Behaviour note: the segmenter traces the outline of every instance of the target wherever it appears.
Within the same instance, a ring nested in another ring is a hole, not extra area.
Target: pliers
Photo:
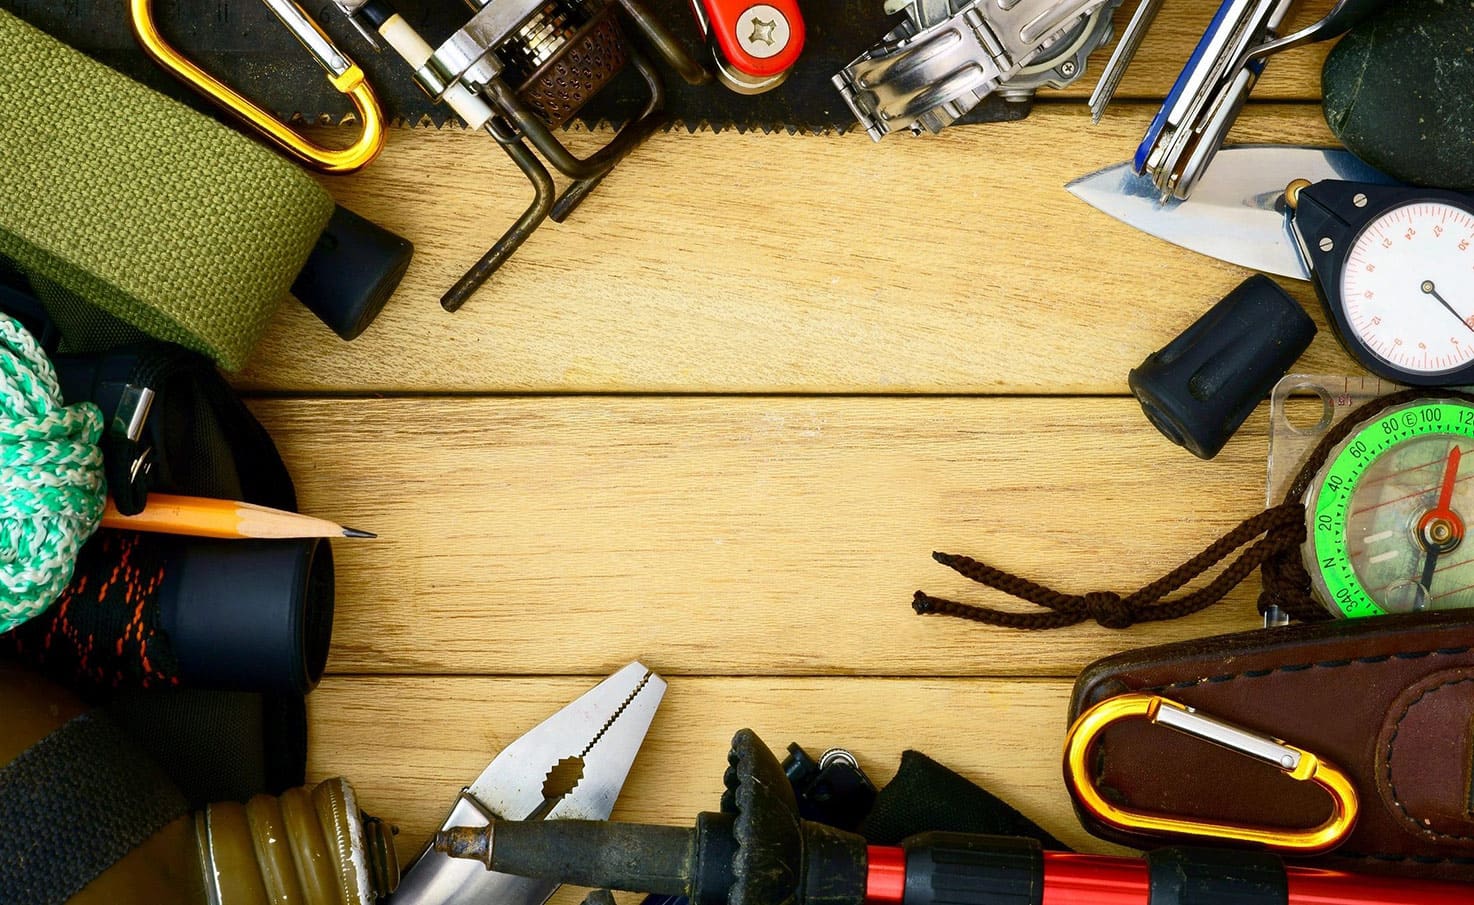
[[[505,747],[470,786],[463,789],[442,826],[483,826],[495,819],[560,819],[607,820],[666,689],[668,683],[636,661],[623,668]],[[476,862],[450,858],[428,848],[408,869],[390,901],[391,905],[543,905],[560,884],[491,872]]]

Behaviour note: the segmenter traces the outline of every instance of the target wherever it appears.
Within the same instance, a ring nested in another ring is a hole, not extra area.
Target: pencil
[[[102,527],[201,537],[275,539],[321,537],[373,538],[374,534],[343,526],[330,521],[286,511],[235,501],[150,493],[142,513],[130,516],[121,515],[110,498],[107,502],[102,520]]]

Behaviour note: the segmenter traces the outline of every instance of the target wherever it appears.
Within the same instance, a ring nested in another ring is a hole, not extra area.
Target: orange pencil
[[[201,537],[275,539],[321,537],[374,538],[374,534],[343,526],[326,520],[281,510],[235,501],[152,493],[148,497],[144,510],[134,516],[125,516],[117,510],[111,498],[107,502],[102,520],[102,527]]]

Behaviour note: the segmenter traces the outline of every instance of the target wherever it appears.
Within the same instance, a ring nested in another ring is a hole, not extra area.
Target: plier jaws
[[[463,789],[442,826],[481,826],[495,819],[562,819],[607,820],[662,699],[668,683],[636,661],[619,670],[504,748],[473,783]],[[497,905],[543,905],[559,884],[490,872],[475,862],[454,859],[427,849],[405,873],[390,905],[454,905],[493,902]]]

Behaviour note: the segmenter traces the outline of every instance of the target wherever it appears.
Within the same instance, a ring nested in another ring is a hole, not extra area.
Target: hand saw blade
[[[840,0],[803,8],[811,37],[784,86],[763,94],[744,97],[712,84],[691,87],[673,73],[664,73],[667,119],[675,128],[774,132],[835,133],[857,129],[854,118],[829,79],[850,60],[856,47],[869,47],[892,27],[879,0]],[[155,16],[171,44],[217,78],[285,120],[337,123],[353,109],[261,0],[198,0],[189,4],[160,4]],[[147,85],[203,111],[211,109],[190,90],[161,70],[135,45],[126,4],[117,0],[0,0],[0,6],[61,40]],[[381,102],[387,121],[412,126],[441,126],[456,119],[447,106],[433,102],[414,82],[409,69],[395,54],[375,52],[330,3],[308,6],[318,24],[365,71]],[[583,107],[574,119],[586,127],[620,126],[647,101],[645,85],[635,73],[627,70]],[[450,0],[395,0],[405,19],[430,41],[443,40],[468,20],[465,4]],[[647,6],[705,62],[688,0],[646,0]],[[972,123],[1019,120],[1030,113],[1030,101],[1013,102],[994,96],[987,98],[959,122]]]
[[[1149,177],[1137,174],[1129,162],[1109,167],[1069,183],[1066,188],[1077,197],[1101,211],[1148,234],[1196,252],[1262,272],[1297,279],[1309,279],[1309,273],[1296,248],[1283,201],[1284,188],[1296,178],[1317,182],[1330,179],[1387,184],[1396,182],[1342,149],[1270,145],[1245,145],[1222,149],[1188,200],[1164,199]]]

